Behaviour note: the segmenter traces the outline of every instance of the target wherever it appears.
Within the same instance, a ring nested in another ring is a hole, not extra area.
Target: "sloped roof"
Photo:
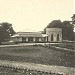
[[[19,34],[13,34],[15,35],[11,36],[12,37],[19,37]]]
[[[18,32],[18,33],[12,36],[13,37],[43,37],[41,33],[39,32]]]
[[[47,37],[49,35],[45,34],[42,34],[43,37]]]

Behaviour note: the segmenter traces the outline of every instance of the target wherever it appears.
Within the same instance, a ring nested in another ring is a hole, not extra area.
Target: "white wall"
[[[62,42],[62,28],[46,28],[46,33],[48,36],[48,41],[51,42]],[[53,34],[53,41],[51,41],[51,34]],[[57,34],[59,34],[59,41],[57,41]]]

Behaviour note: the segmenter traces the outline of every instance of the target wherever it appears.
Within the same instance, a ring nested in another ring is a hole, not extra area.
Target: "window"
[[[57,34],[57,41],[59,41],[59,34]]]
[[[51,34],[51,41],[53,41],[53,34]]]

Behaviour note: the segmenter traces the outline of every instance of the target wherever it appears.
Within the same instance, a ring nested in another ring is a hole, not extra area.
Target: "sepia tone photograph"
[[[0,0],[0,75],[75,75],[75,0]]]

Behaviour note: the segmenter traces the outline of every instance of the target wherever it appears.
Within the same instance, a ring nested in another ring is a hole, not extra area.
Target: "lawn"
[[[75,67],[75,53],[73,52],[67,51],[63,51],[59,50],[49,49],[48,47],[38,46],[21,46],[19,47],[6,47],[0,48],[0,60],[4,60],[17,61],[28,62],[32,63],[36,63],[50,65],[56,65],[70,67]]]

